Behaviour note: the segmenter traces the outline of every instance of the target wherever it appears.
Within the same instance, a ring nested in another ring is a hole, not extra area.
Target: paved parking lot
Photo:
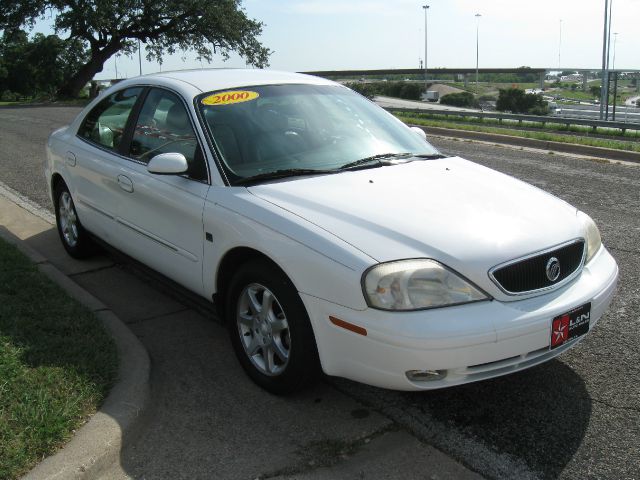
[[[468,142],[432,139],[439,148],[515,176],[563,198],[592,216],[600,227],[604,241],[620,265],[620,288],[609,312],[585,341],[562,357],[527,371],[490,381],[429,393],[398,393],[365,386],[338,379],[327,379],[328,384],[387,418],[489,478],[591,478],[640,479],[640,248],[640,165],[623,165]],[[0,181],[49,209],[42,172],[43,145],[50,130],[69,121],[77,112],[78,108],[0,109]],[[202,319],[189,318],[180,323],[170,316],[155,324],[139,323],[134,329],[160,364],[169,369],[174,350],[166,348],[157,331],[173,335],[191,363],[180,370],[184,376],[194,369],[204,374],[207,358],[199,348],[227,340],[217,337],[219,329],[207,327]],[[163,455],[170,464],[199,462],[199,453],[182,451],[174,431],[200,431],[202,417],[190,417],[190,424],[180,425],[167,413],[160,422],[154,421],[148,438],[155,438],[164,446],[160,456],[150,439],[122,456],[135,474],[143,473],[145,462]],[[203,383],[188,408],[215,409],[215,392],[221,385],[212,379]],[[297,416],[313,409],[314,395],[291,400],[291,412]],[[252,388],[241,382],[225,386],[228,397],[242,399],[243,389]],[[182,383],[164,385],[168,412],[172,393],[185,387]],[[199,345],[184,345],[184,338],[198,338],[201,328],[209,332]],[[338,417],[325,419],[327,423],[345,421]],[[174,300],[157,293],[168,305]],[[185,385],[193,385],[194,379],[184,378]]]

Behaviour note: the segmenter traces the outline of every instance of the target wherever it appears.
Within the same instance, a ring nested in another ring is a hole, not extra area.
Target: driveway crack
[[[608,407],[614,409],[627,410],[640,413],[640,407],[625,406],[615,405],[611,403],[604,400],[593,398],[591,398],[591,401]]]

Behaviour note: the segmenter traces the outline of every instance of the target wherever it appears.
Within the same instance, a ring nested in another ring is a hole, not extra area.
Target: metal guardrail
[[[520,125],[523,122],[534,122],[544,124],[548,123],[561,124],[568,126],[573,125],[587,126],[593,129],[599,128],[620,129],[623,133],[627,130],[640,130],[640,123],[632,123],[605,121],[553,116],[542,116],[518,114],[512,114],[497,112],[443,110],[437,109],[419,109],[388,107],[384,108],[390,112],[407,113],[415,113],[431,115],[453,116],[496,119],[500,121],[506,120],[517,121]]]

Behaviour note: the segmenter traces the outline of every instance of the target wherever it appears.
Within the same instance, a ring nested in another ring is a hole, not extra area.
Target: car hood
[[[457,157],[420,161],[327,175],[291,179],[249,187],[251,193],[320,227],[380,262],[409,258],[429,257],[441,261],[487,289],[492,287],[486,272],[495,265],[583,236],[581,227],[576,217],[576,209],[565,202],[537,188],[509,176]]]

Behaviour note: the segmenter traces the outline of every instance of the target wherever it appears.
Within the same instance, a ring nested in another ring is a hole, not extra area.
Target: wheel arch
[[[50,181],[50,185],[51,199],[54,205],[56,201],[55,196],[56,189],[62,184],[66,185],[69,189],[69,185],[64,178],[59,172],[54,172],[51,177]]]
[[[283,273],[283,274],[295,288],[295,285],[287,273],[271,258],[262,252],[250,247],[235,247],[225,253],[219,264],[217,271],[215,280],[216,290],[213,299],[219,314],[224,318],[225,312],[225,300],[228,290],[229,284],[236,270],[242,265],[250,261],[263,260],[269,263]]]

